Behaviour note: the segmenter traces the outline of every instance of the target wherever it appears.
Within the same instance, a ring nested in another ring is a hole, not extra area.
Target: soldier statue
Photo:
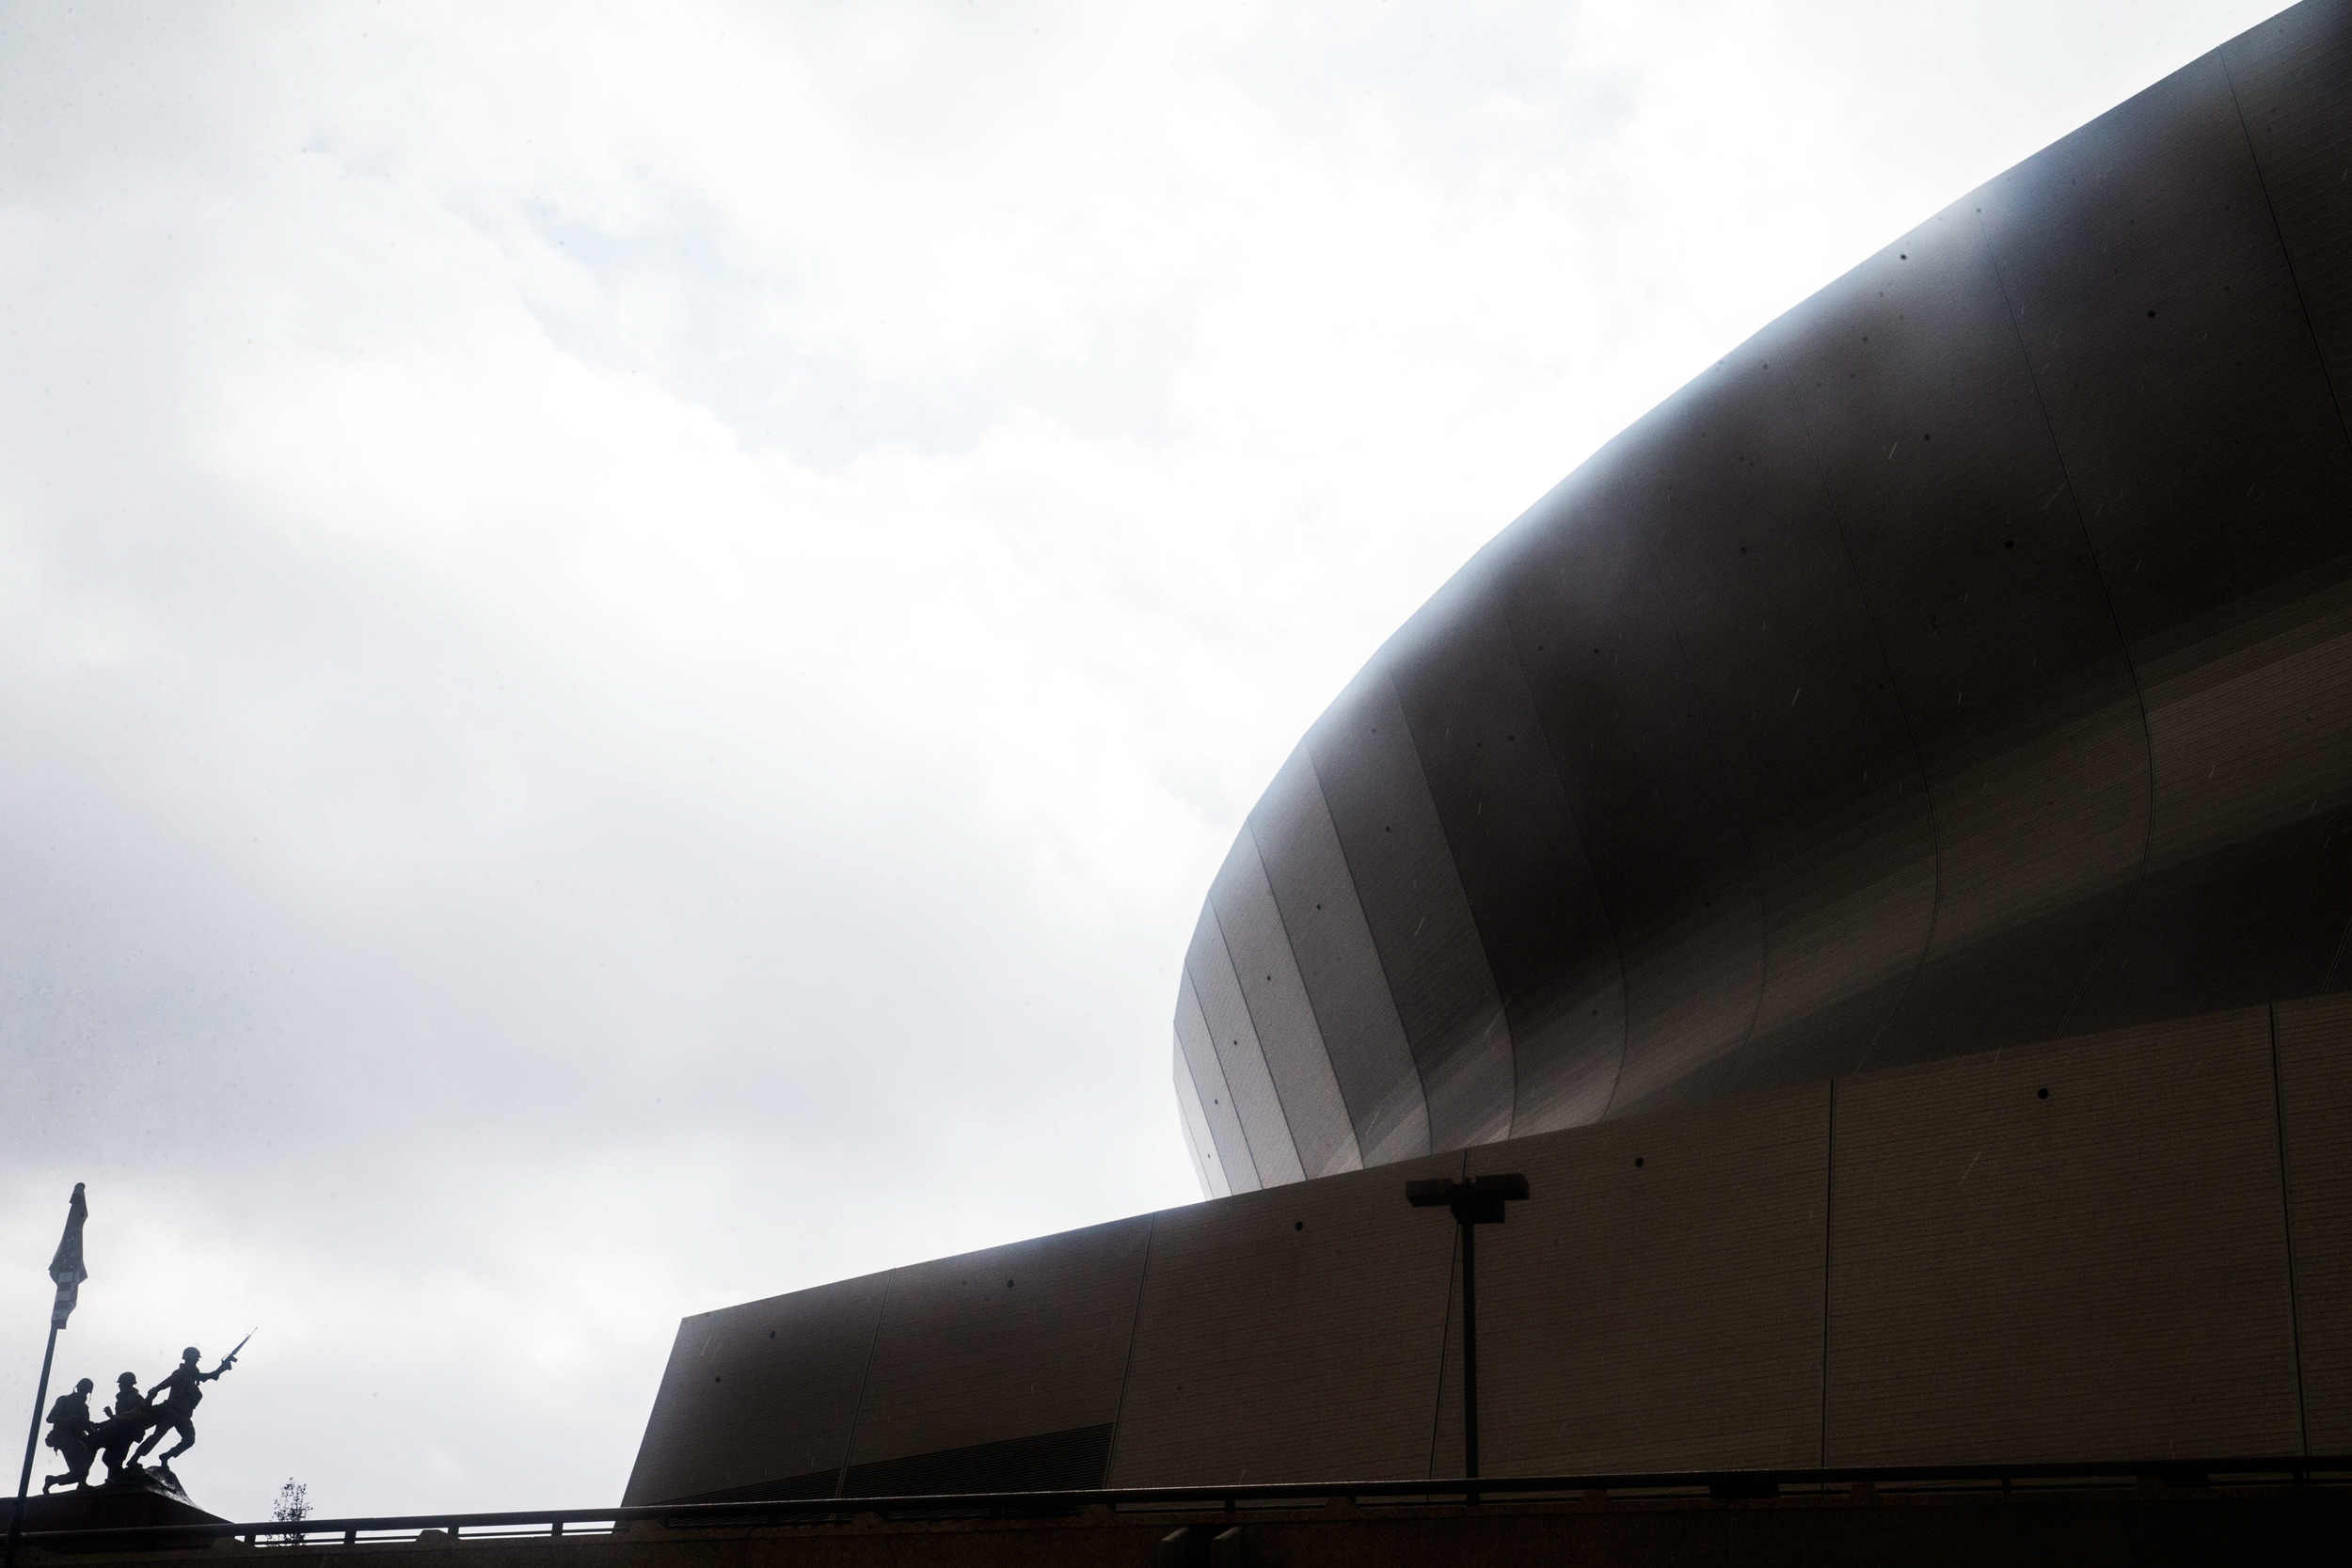
[[[46,1418],[51,1430],[45,1444],[60,1452],[68,1468],[64,1474],[45,1477],[42,1489],[44,1497],[56,1485],[69,1483],[80,1488],[88,1486],[88,1472],[96,1451],[91,1440],[91,1425],[87,1399],[94,1386],[89,1379],[80,1379],[73,1390],[58,1397]]]
[[[153,1429],[132,1456],[135,1465],[168,1433],[176,1433],[181,1440],[160,1457],[158,1467],[163,1476],[177,1484],[169,1461],[193,1447],[196,1437],[191,1417],[203,1396],[199,1385],[218,1378],[235,1363],[236,1352],[230,1353],[210,1373],[199,1370],[200,1352],[194,1346],[184,1349],[181,1364],[146,1394],[151,1404],[156,1393],[170,1390],[166,1402],[151,1412]]]
[[[107,1419],[92,1429],[91,1442],[103,1455],[110,1483],[125,1476],[130,1447],[148,1432],[154,1419],[150,1404],[140,1390],[136,1374],[126,1370],[119,1375],[117,1393]]]

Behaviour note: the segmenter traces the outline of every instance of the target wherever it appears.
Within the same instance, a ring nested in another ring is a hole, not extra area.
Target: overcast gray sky
[[[291,1475],[327,1513],[615,1501],[680,1314],[1195,1198],[1170,1086],[1168,1022],[1183,947],[1215,864],[1283,753],[1383,636],[1471,551],[1599,443],[1761,325],[1956,196],[2277,8],[2266,0],[1237,5],[81,5],[10,2],[0,19],[0,1418],[29,1415],[56,1234],[72,1181],[90,1183],[89,1284],[59,1351],[58,1378],[162,1375],[181,1347],[262,1333],[204,1405],[183,1478],[214,1511],[250,1519]]]

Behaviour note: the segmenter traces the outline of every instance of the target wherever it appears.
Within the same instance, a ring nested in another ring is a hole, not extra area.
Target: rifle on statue
[[[228,1370],[234,1364],[243,1349],[258,1330],[258,1326],[249,1332],[228,1354],[217,1363],[213,1376],[216,1377]]]

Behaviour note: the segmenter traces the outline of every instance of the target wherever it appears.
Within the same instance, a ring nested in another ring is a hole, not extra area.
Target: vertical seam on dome
[[[1403,728],[1404,751],[1410,759],[1414,774],[1438,832],[1438,841],[1444,847],[1447,869],[1451,873],[1476,945],[1479,963],[1486,971],[1488,995],[1493,998],[1497,1017],[1503,1033],[1511,1065],[1511,1102],[1503,1121],[1503,1137],[1509,1138],[1518,1109],[1518,1074],[1517,1039],[1510,1026],[1505,1004],[1477,924],[1476,914],[1463,881],[1459,863],[1445,829],[1444,814],[1439,809],[1404,704],[1403,694],[1395,680],[1385,642],[1366,668],[1375,668],[1394,704]],[[1401,1002],[1397,1003],[1400,1026],[1404,1011]],[[1408,1050],[1412,1044],[1409,1030],[1406,1035]],[[1424,1079],[1424,1101],[1428,1091]],[[1415,1055],[1417,1072],[1420,1059]],[[1343,857],[1346,847],[1342,842]]]
[[[1901,1013],[1931,951],[1943,904],[1941,826],[1932,782],[1903,695],[1901,680],[1887,652],[1883,626],[1855,558],[1840,515],[1831,507],[1831,523],[1845,555],[1865,616],[1869,625],[1883,667],[1916,767],[1929,810],[1935,883],[1930,919],[1916,962],[1851,1070],[1858,1073],[1867,1065],[1892,1022]],[[1810,444],[1816,444],[1812,424],[1801,404],[1797,416]]]
[[[1234,1100],[1231,1082],[1215,1052],[1214,1032],[1208,1028],[1205,1006],[1200,1003],[1199,987],[1190,971],[1190,948],[1188,944],[1181,976],[1178,1007],[1181,1020],[1185,991],[1191,992],[1194,1009],[1200,1014],[1202,1037],[1210,1051],[1210,1060],[1222,1083],[1225,1100]],[[1263,1172],[1258,1168],[1255,1151],[1249,1145],[1248,1131],[1236,1101],[1230,1108],[1243,1151],[1249,1163],[1253,1192],[1268,1187]],[[1229,1156],[1225,1163],[1228,1196],[1239,1190],[1233,1186],[1233,1165]],[[1208,1123],[1213,1145],[1216,1140],[1216,1122],[1203,1106],[1204,1120]],[[1185,1062],[1194,1078],[1196,1097],[1200,1086],[1198,1070],[1185,1055]],[[1177,1033],[1179,1051],[1183,1054],[1183,1037],[1180,1023]]]
[[[1493,955],[1462,876],[1460,857],[1448,825],[1447,816],[1429,783],[1427,761],[1420,750],[1421,743],[1384,644],[1375,657],[1395,700],[1404,727],[1405,746],[1421,776],[1423,794],[1428,799],[1449,865],[1452,869],[1474,942],[1487,972],[1488,985],[1505,1037],[1511,1066],[1511,1106],[1504,1122],[1503,1139],[1516,1136],[1519,1081],[1518,1040],[1509,1020],[1508,1001],[1496,975]],[[1474,589],[1470,595],[1470,618],[1474,621],[1481,598]],[[1464,575],[1477,571],[1480,563],[1475,560],[1462,569]]]
[[[1756,988],[1750,1018],[1738,1042],[1723,1054],[1718,1063],[1728,1063],[1742,1054],[1753,1037],[1769,981],[1771,911],[1767,881],[1755,847],[1750,811],[1739,808],[1739,828],[1754,889],[1758,917]],[[1649,543],[1638,531],[1628,531],[1659,596],[1664,621],[1674,641],[1678,666],[1692,673],[1694,691],[1704,701],[1705,689],[1697,685],[1697,663],[1691,658],[1675,613],[1673,598]],[[1712,721],[1698,721],[1712,739]],[[1722,754],[1719,747],[1709,744],[1709,753]],[[1698,1070],[1720,1064],[1708,1063]]]
[[[1508,597],[1501,590],[1499,570],[1489,579],[1497,613],[1503,626],[1512,672],[1518,679],[1560,789],[1562,804],[1604,923],[1607,927],[1618,978],[1619,999],[1619,1039],[1616,1068],[1597,1121],[1606,1120],[1622,1079],[1629,1043],[1629,989],[1623,942],[1614,914],[1587,848],[1566,784],[1566,770],[1561,763],[1558,739],[1548,726],[1519,650],[1520,632]]]
[[[1181,1132],[1197,1167],[1196,1173],[1202,1184],[1204,1200],[1231,1195],[1230,1181],[1226,1195],[1217,1193],[1208,1167],[1215,1156],[1214,1134],[1210,1134],[1210,1154],[1203,1156],[1195,1136],[1183,1096],[1183,1089],[1189,1089],[1195,1108],[1200,1108],[1202,1127],[1206,1130],[1206,1109],[1199,1107],[1199,1085],[1185,1054],[1181,1034],[1171,1028],[1174,1072],[1171,1082],[1181,1081],[1178,1108]]]
[[[2253,143],[2229,64],[2226,45],[2216,52],[2255,178],[2274,230],[2274,236],[2305,324],[2308,339],[2347,447],[2352,447],[2352,424],[2347,424],[2342,398],[2336,388],[2325,351],[2319,341],[2307,300],[2270,192],[2258,150]],[[2348,942],[2352,944],[2352,919],[2348,919],[2319,983],[2323,992],[2332,983]]]
[[[1206,1023],[1206,1005],[1200,1002],[1201,988],[1200,980],[1191,972],[1191,952],[1188,944],[1184,967],[1184,982],[1192,988],[1196,1006],[1201,1013],[1206,1042],[1224,1085],[1225,1098],[1232,1101],[1231,1109],[1236,1130],[1250,1162],[1252,1175],[1257,1183],[1257,1190],[1264,1190],[1270,1186],[1250,1136],[1247,1119],[1242,1116],[1239,1099],[1232,1089],[1233,1074],[1226,1070],[1215,1045],[1216,1031]],[[1203,914],[1214,923],[1214,910],[1204,906]],[[1196,1094],[1198,1090],[1198,1078],[1196,1073]],[[1220,930],[1217,939],[1223,943]],[[1214,1141],[1214,1126],[1212,1122],[1212,1136]]]
[[[2312,319],[2310,309],[2273,201],[2258,151],[2253,144],[2229,65],[2225,49],[2216,51],[2249,159],[2264,199],[2281,258],[2306,327],[2307,337],[2333,407],[2338,415],[2340,432],[2345,436],[2347,447],[2352,447],[2352,425],[2347,425],[2343,404]]]
[[[1323,1054],[1327,1069],[1331,1071],[1334,1090],[1339,1096],[1341,1107],[1347,1119],[1349,1139],[1357,1148],[1359,1168],[1371,1168],[1371,1162],[1365,1157],[1363,1130],[1358,1123],[1356,1107],[1349,1103],[1345,1084],[1342,1080],[1331,1048],[1332,1034],[1327,1027],[1316,1003],[1313,989],[1306,984],[1304,964],[1289,930],[1287,919],[1282,911],[1280,898],[1274,889],[1272,873],[1267,862],[1263,847],[1254,834],[1255,807],[1244,819],[1241,832],[1249,838],[1251,850],[1266,879],[1269,900],[1281,939],[1290,955],[1294,968],[1299,972],[1301,994],[1311,1017],[1314,1022],[1317,1037],[1317,1048]],[[1310,751],[1307,759],[1311,774],[1312,770],[1312,758]],[[1375,961],[1379,961],[1375,944],[1374,951]],[[1321,790],[1319,776],[1315,781],[1317,791]],[[1340,846],[1344,865],[1344,844]],[[1257,1024],[1252,1014],[1253,1028]],[[1407,1041],[1407,1056],[1411,1055]]]
[[[2141,720],[2148,806],[2141,858],[2131,882],[2135,893],[2144,879],[2152,846],[2155,813],[2155,784],[2153,744],[2144,692],[2128,641],[2116,610],[2106,568],[2082,513],[2064,447],[2050,418],[2040,379],[2025,340],[1996,249],[1993,245],[1979,207],[1975,214],[1981,241],[1992,265],[2036,402],[2037,409],[2063,480],[2069,502],[2085,544],[2086,557],[2100,586]],[[2128,901],[2111,915],[2088,958],[2074,992],[2053,1037],[2062,1037],[2097,968],[2110,936],[2128,911]]]
[[[1257,1038],[1261,1056],[1265,1062],[1268,1075],[1302,1171],[1302,1179],[1310,1179],[1321,1173],[1306,1171],[1304,1153],[1298,1147],[1298,1128],[1282,1098],[1279,1078],[1272,1071],[1272,1056],[1266,1049],[1267,1031],[1257,1018],[1248,999],[1248,986],[1222,931],[1222,917],[1216,911],[1215,881],[1206,904],[1235,975],[1243,1009]],[[1323,1055],[1327,1069],[1331,1071],[1334,1092],[1339,1095],[1341,1109],[1347,1121],[1347,1141],[1357,1148],[1359,1168],[1362,1168],[1361,1140],[1354,1125],[1353,1114],[1339,1085],[1336,1066],[1330,1062],[1328,1044],[1322,1029],[1320,1018],[1314,1014],[1311,993],[1307,992],[1302,977],[1299,990],[1316,1027],[1316,1050]],[[1238,839],[1247,839],[1250,852],[1267,884],[1268,901],[1284,947],[1290,952],[1294,969],[1298,963],[1295,947],[1292,946],[1287,927],[1278,902],[1272,895],[1271,878],[1265,874],[1263,857],[1246,816]]]
[[[1432,1146],[1428,1152],[1440,1152],[1436,1148],[1435,1119],[1426,1081],[1410,1032],[1405,1025],[1402,1006],[1378,942],[1371,932],[1369,915],[1364,915],[1364,923],[1373,962],[1378,971],[1382,987],[1396,1017],[1399,1036],[1405,1042],[1406,1058],[1411,1065],[1422,1102],[1425,1134]],[[1364,901],[1361,887],[1349,858],[1345,838],[1338,831],[1338,819],[1330,808],[1328,792],[1321,778],[1311,729],[1308,739],[1302,747],[1307,764],[1327,817],[1333,826],[1333,840],[1349,880],[1350,893],[1361,912]]]
[[[1268,1085],[1275,1098],[1278,1117],[1291,1144],[1294,1162],[1299,1165],[1302,1180],[1311,1174],[1306,1171],[1303,1156],[1299,1151],[1297,1128],[1283,1099],[1279,1084],[1264,1048],[1264,1036],[1248,1006],[1247,986],[1223,933],[1221,917],[1216,911],[1213,883],[1211,895],[1204,900],[1204,912],[1234,980],[1237,999],[1253,1036],[1253,1046],[1265,1071]],[[1251,1151],[1253,1164],[1260,1163],[1253,1144]],[[1212,1030],[1211,1045],[1214,1052],[1216,1032]],[[1238,1101],[1234,1110],[1239,1120]],[[1227,1074],[1230,1088],[1232,1074]],[[1249,1137],[1244,1123],[1244,1137]],[[1242,1049],[1236,1040],[1234,1050]]]

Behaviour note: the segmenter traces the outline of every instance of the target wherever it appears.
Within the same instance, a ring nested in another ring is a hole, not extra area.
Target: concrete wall
[[[1267,1189],[702,1315],[683,1324],[627,1497],[635,1504],[754,1489],[900,1491],[1444,1476],[1461,1465],[1459,1280],[1451,1219],[1404,1204],[1402,1183],[1418,1176],[1523,1171],[1533,1196],[1480,1239],[1482,1458],[1489,1475],[2352,1450],[2352,997],[2319,997],[1887,1069]]]
[[[2352,1451],[2352,997],[2332,997],[2282,1005],[2276,1009],[2276,1043],[2297,1332],[2306,1434],[2312,1452]]]
[[[2089,1458],[2128,1453],[2278,1453],[2301,1451],[2292,1295],[2268,1008],[2103,1035],[2055,1050],[1997,1053],[1836,1085],[1828,1283],[1828,1460],[1834,1464]]]
[[[1065,1435],[1053,1451],[1094,1452],[1096,1472],[1117,1412],[1153,1219],[1146,1216],[893,1271],[849,1453],[852,1493],[879,1492],[889,1474],[857,1475],[917,1456],[961,1453],[984,1469],[989,1456],[972,1450]],[[911,1484],[925,1480],[919,1469],[898,1478]],[[1009,1451],[997,1457],[1018,1465],[1023,1456]]]
[[[831,1494],[830,1475],[845,1463],[888,1275],[872,1275],[690,1317],[681,1323],[626,1495],[632,1499],[719,1496],[746,1487],[793,1496]]]
[[[1174,1484],[1275,1479],[1410,1478],[1425,1474],[1445,1324],[1453,1227],[1449,1215],[1405,1207],[1400,1180],[1461,1174],[1462,1157],[1458,1153],[1305,1182],[1164,1212],[1158,1216],[1110,1469],[1111,1484]]]
[[[1519,1170],[1529,1178],[1532,1196],[1479,1239],[1482,1469],[1487,1474],[1567,1473],[1694,1466],[1794,1466],[1820,1464],[1824,1214],[1829,1196],[1828,1085],[1817,1084],[1694,1111],[1523,1139],[1471,1150],[1471,1174]],[[1462,1462],[1459,1293],[1457,1277],[1433,1474],[1459,1474]]]

